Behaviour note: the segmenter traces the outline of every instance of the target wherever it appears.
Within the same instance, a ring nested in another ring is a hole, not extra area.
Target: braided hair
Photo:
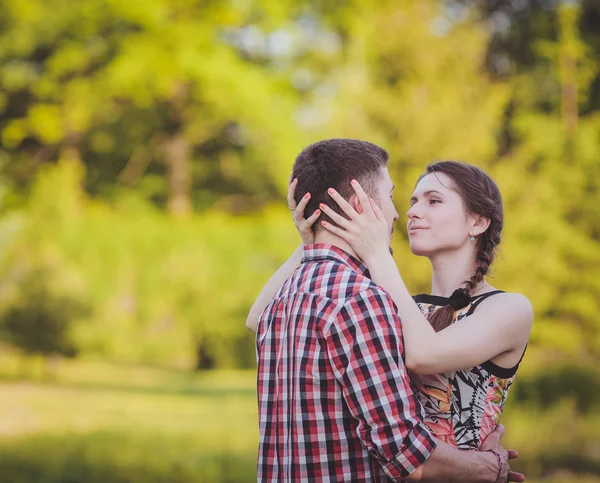
[[[495,256],[497,248],[500,242],[504,219],[502,198],[498,187],[491,177],[479,168],[468,164],[454,161],[442,161],[428,165],[426,171],[419,179],[417,183],[425,176],[429,174],[444,173],[454,181],[456,190],[462,198],[467,213],[479,215],[489,219],[490,223],[486,231],[477,236],[475,241],[477,249],[474,262],[475,268],[474,272],[470,279],[463,282],[464,286],[457,289],[450,298],[450,304],[440,308],[433,313],[429,319],[431,324],[437,332],[451,325],[455,311],[469,304],[472,291],[482,282],[488,273]]]

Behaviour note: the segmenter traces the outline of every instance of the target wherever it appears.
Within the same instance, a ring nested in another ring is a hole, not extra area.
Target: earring
[[[471,241],[475,241],[475,240],[474,236],[471,236],[470,239]]]

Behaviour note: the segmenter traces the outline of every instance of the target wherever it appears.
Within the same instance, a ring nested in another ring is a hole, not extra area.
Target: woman
[[[438,438],[462,449],[476,449],[498,423],[509,390],[526,347],[532,325],[533,313],[530,302],[523,295],[496,290],[485,279],[499,243],[503,222],[502,196],[493,180],[479,168],[462,163],[447,161],[430,165],[419,179],[412,195],[408,212],[408,229],[411,252],[429,258],[432,266],[432,294],[411,297],[389,251],[389,229],[377,204],[367,196],[358,183],[352,183],[363,211],[360,215],[335,190],[331,195],[350,219],[343,218],[324,204],[320,207],[338,226],[321,221],[322,226],[347,241],[369,269],[372,280],[386,289],[393,298],[403,325],[406,365],[413,372],[416,389],[427,415],[425,422]],[[307,231],[318,215],[303,221],[304,198],[297,206],[295,220],[305,242],[310,241]],[[296,261],[292,257],[268,284],[275,284]],[[289,200],[291,206],[295,186],[292,182]],[[256,312],[249,315],[258,319]]]

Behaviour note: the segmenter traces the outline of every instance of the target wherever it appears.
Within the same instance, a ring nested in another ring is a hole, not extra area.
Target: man
[[[315,225],[315,244],[304,246],[301,265],[286,280],[259,317],[257,329],[258,391],[260,435],[258,481],[286,482],[311,481],[385,482],[390,481],[505,482],[509,471],[507,452],[499,446],[500,430],[488,439],[481,452],[461,451],[434,439],[422,421],[422,409],[414,396],[404,364],[402,328],[390,296],[369,279],[367,270],[346,242]],[[360,212],[361,207],[350,185],[351,180],[357,180],[382,209],[391,228],[398,215],[391,198],[393,186],[387,167],[388,154],[378,146],[367,142],[345,139],[331,139],[308,146],[296,159],[292,177],[297,178],[296,203],[308,191],[312,195],[305,212],[311,213],[328,200],[327,188],[333,187]],[[522,475],[511,473],[511,481],[522,481]],[[281,270],[270,283],[280,283]],[[322,221],[334,222],[322,215]]]

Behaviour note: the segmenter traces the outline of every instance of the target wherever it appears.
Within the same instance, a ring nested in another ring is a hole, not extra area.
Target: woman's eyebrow
[[[429,190],[423,193],[423,195],[427,197],[434,193],[438,194],[438,195],[442,196],[444,195],[440,192],[436,190]],[[411,204],[412,202],[417,202],[417,197],[413,195],[410,199]]]

